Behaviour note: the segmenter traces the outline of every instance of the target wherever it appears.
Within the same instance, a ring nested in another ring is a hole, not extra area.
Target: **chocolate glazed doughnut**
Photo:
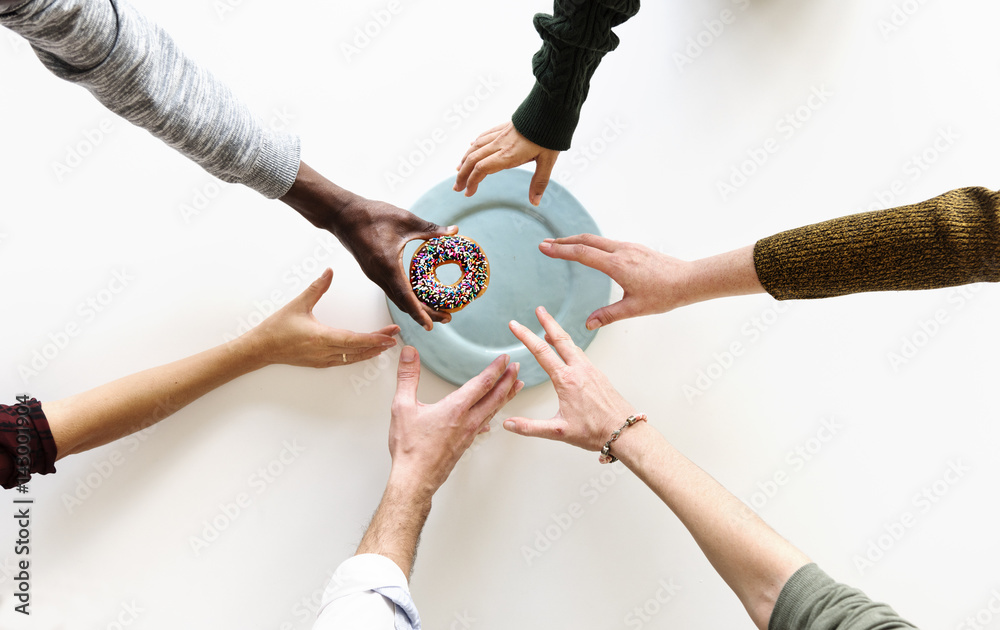
[[[410,266],[410,281],[417,298],[435,310],[452,313],[459,311],[485,292],[489,282],[489,263],[479,244],[463,235],[437,237],[426,241],[414,253]],[[436,270],[442,265],[455,263],[461,268],[462,276],[455,284],[446,285],[437,277]]]

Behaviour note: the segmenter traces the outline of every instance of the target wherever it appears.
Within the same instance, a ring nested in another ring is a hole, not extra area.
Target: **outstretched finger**
[[[395,287],[386,291],[387,296],[400,310],[407,314],[415,321],[428,331],[432,330],[434,321],[429,308],[417,299],[415,294],[409,288],[408,282],[405,288],[401,288]]]
[[[462,165],[472,153],[493,141],[501,133],[502,129],[499,127],[484,133],[471,143],[464,155],[456,170],[461,170]]]
[[[537,206],[539,205],[549,182],[556,160],[550,157],[547,153],[542,153],[536,160],[536,164],[535,171],[529,186],[529,200],[532,205]]]
[[[478,190],[478,186],[487,176],[509,168],[513,168],[526,162],[520,160],[502,157],[502,152],[497,152],[482,160],[473,168],[467,183],[465,195],[469,197],[473,196]]]
[[[546,242],[561,244],[580,244],[595,248],[610,253],[617,251],[624,243],[605,237],[587,233],[575,235],[553,239],[545,239]]]
[[[488,427],[490,423],[498,412],[519,393],[525,386],[525,382],[517,379],[509,391],[506,399],[503,404],[500,405],[497,410],[486,419],[485,424]]]
[[[594,330],[621,320],[637,316],[639,313],[632,308],[632,302],[627,296],[621,300],[610,305],[595,310],[589,317],[586,323],[587,330]]]
[[[333,275],[332,269],[326,268],[319,278],[311,283],[296,299],[301,302],[307,312],[311,312],[314,307],[331,286]]]
[[[394,406],[412,406],[417,404],[417,392],[420,375],[420,360],[418,352],[411,346],[405,346],[401,352],[398,365],[397,386],[393,402]]]
[[[517,362],[508,365],[501,377],[487,394],[480,399],[472,408],[473,416],[481,418],[480,425],[487,422],[513,397],[511,394],[516,384],[520,366]]]
[[[455,398],[463,408],[472,409],[489,394],[507,369],[511,358],[505,354],[499,356],[478,375],[469,380],[460,388],[448,396]]]
[[[578,262],[610,276],[612,271],[612,254],[588,245],[580,244],[565,244],[554,241],[543,241],[539,246],[539,250],[544,254],[552,258]]]
[[[378,330],[373,332],[373,334],[377,334],[384,335],[390,337],[395,337],[400,331],[400,326],[393,324],[384,327]]]
[[[546,420],[540,420],[521,417],[512,417],[504,421],[503,425],[505,430],[510,432],[529,437],[536,437],[560,441],[564,441],[567,424],[565,420],[554,418]]]
[[[378,333],[359,333],[348,331],[332,330],[326,331],[325,338],[326,346],[334,348],[355,349],[380,347],[391,347],[396,345],[396,341],[391,336]]]
[[[427,240],[438,237],[448,235],[453,235],[458,233],[458,225],[442,226],[426,221],[414,215],[415,220],[408,232],[403,237],[403,242],[401,246],[401,261],[402,259],[402,250],[410,241],[417,240]]]
[[[377,356],[384,352],[387,348],[369,348],[360,353],[350,354],[338,354],[327,359],[327,367],[343,365],[348,365],[368,360]]]
[[[554,377],[556,371],[565,365],[564,362],[549,345],[529,329],[518,322],[512,320],[509,325],[511,331],[533,355],[539,364],[546,372],[550,377]]]
[[[572,338],[547,311],[544,307],[540,306],[536,309],[536,314],[545,331],[547,339],[551,341],[552,345],[567,364],[572,364],[585,357],[584,353],[575,343]]]
[[[480,162],[500,151],[501,149],[498,142],[494,141],[473,152],[465,158],[456,178],[455,191],[462,191],[469,185],[469,181]]]

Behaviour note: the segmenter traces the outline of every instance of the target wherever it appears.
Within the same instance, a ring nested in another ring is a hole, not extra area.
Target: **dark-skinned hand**
[[[448,323],[451,318],[449,313],[436,311],[419,301],[412,290],[402,258],[405,245],[410,241],[457,233],[457,226],[445,228],[424,220],[409,212],[388,203],[367,199],[337,186],[302,162],[295,184],[281,200],[295,209],[315,226],[331,232],[355,258],[366,276],[381,288],[393,303],[429,331],[435,322]]]

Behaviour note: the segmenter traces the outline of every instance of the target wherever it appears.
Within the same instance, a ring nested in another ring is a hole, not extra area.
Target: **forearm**
[[[359,200],[360,196],[338,186],[303,162],[301,162],[293,186],[279,199],[295,210],[317,228],[328,230],[337,236],[344,220],[350,213],[349,208]]]
[[[672,447],[662,435],[646,423],[639,423],[623,432],[611,451],[665,502],[686,527],[715,569],[739,598],[758,627],[766,628],[775,603],[784,585],[794,572],[809,562],[808,557],[780,536],[746,506],[711,477]]]
[[[724,297],[764,293],[764,288],[758,278],[754,262],[754,246],[748,246],[740,249],[687,263],[682,283],[677,296],[683,306],[703,301]]]
[[[226,344],[179,361],[131,375],[113,382],[65,399],[42,404],[57,447],[58,458],[96,448],[153,425],[217,388],[242,375],[263,367],[264,363],[249,351],[246,336]]]
[[[430,511],[433,491],[420,481],[394,470],[391,475],[381,501],[355,555],[370,554],[377,554],[393,560],[407,577],[411,574],[420,535]]]
[[[618,47],[619,41],[611,30],[637,13],[639,9],[639,0],[554,0],[553,15],[535,15],[534,24],[543,41],[543,45],[533,58],[533,68],[537,82],[531,92],[511,118],[518,132],[531,141],[547,149],[563,151],[569,149],[573,133],[578,123],[582,106],[588,95],[591,78],[604,55]]]
[[[861,292],[931,289],[987,281],[1000,281],[1000,195],[984,188],[966,188],[956,190],[921,203],[880,211],[853,215],[780,233],[757,242],[754,252],[755,267],[764,288],[777,299],[822,298]]]
[[[0,17],[0,23],[27,38],[46,67],[62,79],[82,85],[110,110],[149,132],[224,181],[244,184],[273,199],[286,193],[294,181],[299,164],[299,139],[293,135],[269,129],[219,80],[180,51],[170,35],[137,12],[126,0],[78,2],[66,0],[31,0]]]

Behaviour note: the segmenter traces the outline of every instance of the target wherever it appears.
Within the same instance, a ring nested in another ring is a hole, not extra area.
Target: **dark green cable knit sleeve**
[[[533,67],[536,83],[529,95],[512,116],[514,127],[526,138],[548,149],[563,151],[570,148],[573,134],[578,123],[582,106],[587,97],[591,78],[605,54],[617,48],[620,39],[611,31],[639,11],[639,0],[554,0],[554,15],[538,14],[534,17],[534,26],[543,39],[543,46],[533,57]]]
[[[861,292],[933,289],[979,282],[1000,282],[1000,194],[981,187],[957,189],[918,204],[848,216],[783,232],[756,242],[753,261],[764,289],[778,300],[830,297]]]

